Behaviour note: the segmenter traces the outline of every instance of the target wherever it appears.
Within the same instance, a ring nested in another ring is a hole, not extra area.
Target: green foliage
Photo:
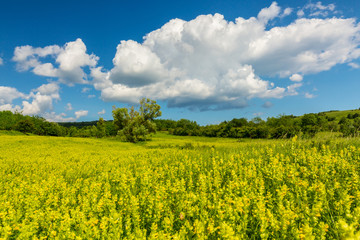
[[[24,119],[19,121],[15,124],[14,129],[23,133],[30,133],[34,132],[35,128],[35,127],[34,123],[30,120],[28,119]]]
[[[122,140],[132,142],[144,141],[148,139],[148,135],[156,132],[156,124],[152,121],[157,117],[161,116],[160,106],[153,100],[144,98],[140,100],[140,104],[139,111],[136,111],[134,107],[131,107],[130,110],[126,108],[118,108],[114,107],[112,112],[114,120],[114,124],[118,130],[118,135]]]
[[[344,136],[358,136],[360,132],[360,115],[354,110],[355,113],[345,115],[340,112],[336,112],[337,116],[343,116],[338,122],[337,119],[333,114],[325,113],[324,112],[315,114],[313,113],[308,114],[298,117],[291,115],[281,115],[277,117],[270,117],[265,121],[258,117],[248,121],[244,118],[235,118],[230,121],[225,121],[217,125],[198,126],[196,122],[184,119],[179,120],[167,125],[168,126],[166,130],[171,134],[182,136],[195,136],[218,137],[243,138],[291,138],[296,135],[305,138],[313,138],[318,132],[342,132]]]
[[[65,136],[67,133],[67,129],[64,127],[58,125],[57,123],[47,122],[44,118],[36,116],[24,116],[18,112],[13,113],[10,111],[0,111],[0,130],[12,130],[19,131],[25,133],[30,133],[38,135],[57,136]]]
[[[106,136],[106,130],[105,123],[104,119],[100,117],[98,123],[97,121],[97,126],[96,137],[101,138]]]

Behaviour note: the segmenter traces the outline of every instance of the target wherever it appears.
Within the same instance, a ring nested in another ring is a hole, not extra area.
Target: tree
[[[105,137],[106,134],[105,123],[104,119],[101,117],[100,117],[96,127],[97,129],[96,133],[96,137],[99,138]]]
[[[15,130],[25,133],[30,133],[34,131],[35,130],[35,126],[33,122],[29,119],[25,119],[23,120],[19,120],[21,121],[17,122],[14,128],[15,128]]]
[[[114,120],[114,124],[118,130],[118,134],[123,140],[131,142],[145,141],[150,133],[156,133],[156,124],[152,121],[157,117],[161,116],[160,106],[156,102],[156,101],[145,98],[142,98],[139,103],[140,103],[139,111],[136,111],[134,107],[131,107],[130,110],[126,108],[116,108],[114,105],[112,113]]]

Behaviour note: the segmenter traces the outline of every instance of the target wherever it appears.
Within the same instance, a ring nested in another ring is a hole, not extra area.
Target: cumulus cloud
[[[38,115],[53,109],[53,101],[56,100],[60,100],[59,89],[59,88],[58,84],[53,82],[53,83],[44,84],[39,87],[35,89],[30,93],[29,97],[33,101],[24,101],[22,102],[23,108],[22,110],[24,115]]]
[[[296,13],[300,17],[286,26],[274,26],[277,19],[289,16],[294,10],[290,8],[283,9],[274,1],[270,6],[260,10],[256,17],[245,19],[240,17],[232,21],[227,21],[222,14],[201,15],[189,21],[174,18],[161,27],[147,34],[142,43],[131,40],[120,41],[113,59],[113,67],[108,71],[97,65],[99,59],[96,55],[87,53],[87,49],[81,38],[61,46],[54,45],[41,48],[26,46],[16,47],[13,58],[19,71],[31,71],[38,75],[58,78],[59,82],[69,85],[91,83],[95,89],[101,92],[101,98],[105,101],[116,101],[136,104],[141,96],[166,101],[169,107],[184,107],[194,110],[214,110],[246,107],[250,99],[257,98],[269,99],[297,95],[303,76],[329,70],[335,65],[344,63],[356,68],[352,61],[360,57],[360,24],[353,18],[323,18],[335,13],[335,4],[324,5],[320,2],[307,4]],[[33,93],[32,97],[38,108],[28,108],[34,112],[43,109],[52,109],[50,99],[56,99],[55,95],[43,94],[38,88],[38,93]],[[283,87],[278,86],[266,79],[275,77],[284,79]],[[89,88],[83,88],[82,92],[86,93]],[[90,79],[85,71],[90,70]],[[296,83],[289,83],[289,79]]]
[[[53,108],[53,100],[60,100],[59,90],[59,86],[55,83],[47,83],[49,84],[44,84],[37,88],[32,90],[29,94],[25,94],[20,92],[16,89],[11,87],[0,86],[0,109],[3,110],[18,111],[22,111],[23,114],[28,115],[38,115],[43,113]],[[21,108],[19,105],[13,106],[13,100],[17,99],[19,98],[23,99]]]
[[[91,73],[95,89],[100,90],[102,99],[106,101],[116,101],[132,103],[136,103],[140,97],[145,96],[161,100],[167,101],[169,107],[186,107],[190,109],[211,110],[245,107],[249,99],[256,98],[280,98],[299,94],[297,90],[302,84],[291,84],[286,87],[277,87],[265,78],[270,77],[290,78],[291,81],[300,82],[305,74],[312,74],[328,70],[337,64],[347,63],[354,59],[360,57],[360,26],[355,19],[331,18],[327,19],[311,18],[299,18],[287,26],[266,28],[268,22],[281,17],[291,14],[292,8],[283,9],[274,1],[270,7],[262,9],[256,18],[245,19],[240,17],[233,22],[225,20],[221,14],[209,15],[202,15],[190,21],[173,19],[160,28],[146,35],[143,43],[132,41],[121,41],[117,47],[117,51],[113,60],[114,67],[108,71],[104,70],[100,67],[92,68]],[[304,11],[334,11],[335,6],[318,4],[305,6]]]
[[[303,80],[303,76],[299,74],[293,74],[288,78],[292,81],[297,82],[301,82]]]
[[[23,106],[23,114],[28,115],[36,115],[44,112],[47,110],[52,109],[52,99],[50,96],[46,95],[42,95],[39,93],[37,93],[33,98],[31,102],[29,101],[24,101],[22,102]]]
[[[19,112],[21,111],[21,107],[17,105],[15,106],[12,104],[2,104],[4,105],[0,105],[0,111],[6,111]]]
[[[66,43],[63,47],[57,45],[53,45],[42,48],[35,48],[29,45],[17,47],[15,48],[13,60],[17,63],[17,71],[27,71],[31,69],[34,74],[49,77],[57,77],[60,82],[70,85],[87,83],[87,76],[83,68],[86,67],[94,67],[97,65],[98,57],[93,54],[86,54],[87,48],[81,39],[77,39],[76,41]],[[55,60],[52,62],[43,62],[43,58],[50,57]]]
[[[77,119],[81,117],[87,116],[88,115],[88,111],[86,110],[80,110],[75,112],[76,119]]]
[[[18,91],[16,88],[4,86],[0,86],[0,105],[11,104],[14,99],[20,98],[24,98],[26,95]]]
[[[273,2],[270,7],[267,8],[263,8],[259,13],[257,17],[259,20],[261,22],[266,24],[268,21],[273,19],[279,15],[280,13],[280,9],[281,9],[276,2]]]
[[[75,121],[81,117],[86,116],[89,112],[85,110],[75,111],[75,117],[69,117],[64,113],[58,114],[52,111],[54,101],[60,100],[59,90],[60,90],[58,83],[54,82],[49,82],[51,83],[44,84],[37,88],[32,90],[29,94],[25,94],[20,92],[16,89],[12,87],[0,86],[0,111],[8,110],[14,112],[20,112],[25,115],[38,115],[44,117],[46,120],[54,122],[66,122]],[[23,99],[22,106],[16,105],[13,104],[13,101],[19,98]],[[71,103],[66,104],[66,110],[69,111],[73,110]]]

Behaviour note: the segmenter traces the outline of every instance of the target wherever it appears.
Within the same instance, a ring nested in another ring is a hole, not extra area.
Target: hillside
[[[319,114],[323,113],[327,116],[333,118],[338,121],[342,118],[345,117],[346,119],[348,115],[351,114],[353,115],[357,113],[358,114],[360,115],[360,109],[356,109],[354,110],[346,110],[340,111],[334,110],[332,111],[322,112]]]

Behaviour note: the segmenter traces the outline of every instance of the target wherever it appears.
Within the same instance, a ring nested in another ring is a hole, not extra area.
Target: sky
[[[177,120],[183,118],[195,121],[202,125],[218,123],[235,118],[274,117],[285,114],[301,115],[307,113],[336,110],[360,109],[360,0],[310,1],[283,0],[279,1],[210,0],[174,1],[156,0],[152,1],[104,0],[49,1],[5,0],[0,3],[0,110],[20,111],[27,115],[37,115],[54,122],[98,120],[100,116],[107,120],[112,119],[112,107],[128,107],[137,104],[142,97],[153,99],[161,106],[162,118]]]

